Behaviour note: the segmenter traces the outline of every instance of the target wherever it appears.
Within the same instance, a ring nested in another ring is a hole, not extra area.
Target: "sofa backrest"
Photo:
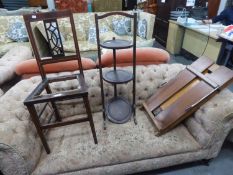
[[[7,37],[7,33],[9,30],[12,24],[13,25],[16,21],[20,21],[23,22],[23,17],[21,16],[0,16],[0,44],[4,44],[14,42],[14,41]]]
[[[74,19],[76,23],[76,27],[85,29],[85,35],[88,36],[89,30],[91,26],[95,27],[95,21],[94,16],[95,14],[102,15],[108,12],[98,12],[96,13],[75,13],[74,15]],[[139,11],[141,12],[137,12],[138,16],[138,21],[141,20],[146,20],[147,24],[147,32],[146,39],[148,40],[153,38],[152,36],[153,32],[155,17],[155,15],[147,13],[148,12],[143,12]],[[104,19],[106,20],[100,20],[100,28],[106,26],[113,30],[112,25],[113,16],[109,17]],[[127,13],[135,13],[132,11],[124,11]],[[118,17],[116,18],[121,18],[119,17]]]
[[[77,33],[78,40],[80,41],[84,41],[88,40],[89,35],[91,35],[90,31],[91,32],[95,33],[95,14],[102,15],[106,13],[107,12],[100,12],[96,13],[74,13],[73,15]],[[155,15],[144,12],[137,12],[138,14],[138,23],[140,19],[141,20],[145,20],[146,22],[146,38],[147,40],[152,39],[153,30],[155,18]],[[100,28],[100,32],[103,31],[107,33],[109,30],[109,32],[113,31],[113,19],[116,19],[120,20],[123,18],[120,16],[111,16],[99,21],[99,24]],[[63,19],[58,21],[60,28],[60,30],[66,40],[69,40],[70,36],[71,30],[68,19],[67,20]],[[37,26],[42,33],[44,36],[45,34],[42,23],[38,23]],[[135,13],[132,11],[126,11],[126,13]],[[133,24],[131,21],[131,29]]]

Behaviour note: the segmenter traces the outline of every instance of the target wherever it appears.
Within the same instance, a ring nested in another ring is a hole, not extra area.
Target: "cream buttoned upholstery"
[[[0,85],[1,85],[7,81],[13,78],[15,74],[15,67],[17,64],[18,63],[25,60],[33,58],[32,57],[32,52],[29,47],[23,46],[12,47],[1,59],[0,57]]]

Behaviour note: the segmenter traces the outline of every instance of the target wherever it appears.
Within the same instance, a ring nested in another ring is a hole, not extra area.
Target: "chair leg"
[[[90,106],[88,97],[87,96],[83,97],[83,98],[87,114],[89,121],[93,136],[95,144],[98,144],[96,133],[94,124],[92,115]]]
[[[106,130],[107,129],[106,120],[106,115],[104,109],[102,113],[103,113],[103,129]]]
[[[59,111],[55,103],[56,102],[51,101],[51,104],[54,110],[55,116],[57,121],[62,121],[62,119],[60,115]],[[46,92],[49,94],[53,93],[52,92],[48,84],[46,87]]]
[[[39,121],[37,113],[35,108],[34,105],[27,105],[28,110],[31,116],[33,122],[35,126],[40,138],[45,149],[48,155],[50,153],[50,149],[47,142],[42,130],[40,125],[40,121]]]
[[[58,122],[62,121],[62,119],[59,112],[57,107],[55,103],[56,102],[51,102],[52,106],[54,110],[55,116],[57,121],[60,121]]]

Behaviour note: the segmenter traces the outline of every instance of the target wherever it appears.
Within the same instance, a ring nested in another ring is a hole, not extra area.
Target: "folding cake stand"
[[[101,92],[103,108],[104,128],[106,130],[106,117],[113,123],[121,124],[127,122],[133,115],[135,124],[137,123],[135,116],[135,103],[136,71],[136,22],[137,16],[136,14],[132,15],[126,13],[120,12],[112,12],[99,16],[95,14],[96,26],[97,42],[98,48],[99,64],[100,76]],[[98,20],[99,20],[112,15],[119,15],[131,18],[133,18],[134,22],[133,42],[125,40],[119,39],[114,38],[111,40],[100,42],[99,35],[99,29]],[[132,73],[128,71],[116,67],[117,61],[116,50],[121,49],[126,49],[128,48],[132,48],[133,56],[132,61],[133,65],[132,67],[133,71]],[[113,53],[113,70],[103,72],[101,62],[101,48],[112,49]],[[117,95],[117,85],[127,83],[131,81],[133,81],[133,86],[132,90],[133,100],[131,104],[126,98]],[[113,85],[114,89],[114,96],[110,100],[106,101],[104,93],[103,81],[107,82]]]

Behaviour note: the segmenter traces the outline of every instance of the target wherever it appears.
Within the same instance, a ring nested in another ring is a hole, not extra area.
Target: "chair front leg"
[[[27,107],[33,122],[36,128],[37,132],[38,133],[44,147],[48,155],[50,153],[50,149],[47,142],[42,129],[40,123],[35,107],[33,104],[29,104],[31,105],[27,105]]]
[[[88,96],[84,96],[86,97],[83,97],[83,100],[85,105],[86,111],[89,121],[93,136],[94,140],[94,143],[97,144],[98,144],[96,133],[94,124],[92,115],[90,106]]]

